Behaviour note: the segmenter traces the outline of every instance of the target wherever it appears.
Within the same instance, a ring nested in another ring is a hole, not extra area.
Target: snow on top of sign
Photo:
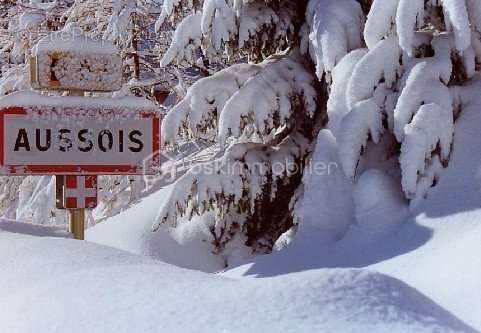
[[[47,11],[52,9],[58,5],[58,1],[57,0],[50,2],[43,3],[42,0],[30,0],[28,6],[28,8],[37,9]]]
[[[96,40],[83,34],[83,30],[79,26],[74,23],[70,23],[65,26],[65,28],[57,32],[48,35],[41,39],[32,50],[33,55],[37,57],[38,53],[51,51],[64,52],[69,51],[84,54],[117,54],[120,52],[113,43],[105,40]]]
[[[137,110],[141,109],[158,110],[155,104],[148,100],[143,98],[130,96],[118,97],[95,97],[89,98],[69,96],[48,96],[33,92],[25,91],[17,92],[0,99],[0,108],[11,107],[78,107],[83,109],[88,108],[108,108],[117,109],[122,108],[126,110],[136,109]]]

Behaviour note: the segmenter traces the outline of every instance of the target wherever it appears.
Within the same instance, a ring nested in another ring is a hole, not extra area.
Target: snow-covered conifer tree
[[[166,1],[157,23],[158,27],[167,20],[178,24],[170,48],[162,55],[161,64],[214,62],[222,58],[235,60],[243,58],[248,61],[239,62],[195,83],[187,92],[185,98],[168,113],[162,126],[162,142],[165,147],[173,146],[183,141],[209,135],[214,136],[225,154],[222,158],[192,169],[178,181],[159,213],[156,226],[165,223],[172,225],[201,214],[210,232],[209,239],[216,253],[221,253],[236,243],[255,251],[270,252],[280,235],[293,227],[292,203],[301,183],[302,169],[312,147],[312,142],[325,120],[324,86],[315,75],[314,66],[301,37],[302,31],[312,29],[306,22],[307,1],[217,1]],[[360,26],[363,20],[360,5],[354,1],[347,1],[355,11],[352,16]]]
[[[476,68],[481,62],[480,36],[481,2],[468,0],[425,0],[408,1],[404,0],[388,1],[375,0],[371,6],[364,31],[365,49],[363,56],[357,58],[350,77],[346,79],[346,91],[342,105],[349,113],[342,122],[340,135],[341,157],[346,174],[354,178],[364,170],[362,156],[368,155],[371,146],[389,141],[390,150],[386,156],[377,156],[378,159],[396,158],[399,165],[402,187],[407,198],[415,203],[422,199],[436,182],[442,168],[448,164],[457,113],[462,111],[462,105],[457,97],[456,86],[463,84],[474,77]]]
[[[217,252],[227,248],[230,240],[240,239],[254,250],[271,250],[278,236],[293,226],[293,209],[295,200],[303,196],[300,174],[287,169],[273,170],[279,161],[290,161],[299,168],[305,165],[317,131],[323,125],[326,111],[329,118],[329,127],[339,142],[340,158],[346,175],[356,181],[358,175],[372,167],[388,169],[393,176],[398,175],[406,197],[414,203],[422,199],[436,182],[442,168],[449,163],[455,120],[463,105],[455,87],[473,78],[480,63],[481,2],[474,0],[313,0],[306,1],[260,0],[213,0],[195,1],[167,0],[156,25],[169,21],[177,26],[171,46],[161,59],[162,66],[174,63],[198,63],[225,57],[236,63],[194,84],[180,103],[173,108],[164,120],[162,138],[164,147],[210,133],[225,151],[223,157],[188,173],[179,180],[160,211],[155,226],[165,223],[172,225],[200,214],[211,231],[211,240]]]

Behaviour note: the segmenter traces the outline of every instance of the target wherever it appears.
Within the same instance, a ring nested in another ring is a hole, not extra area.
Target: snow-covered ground
[[[394,278],[365,270],[349,269],[323,269],[261,279],[240,278],[235,279],[183,269],[144,257],[87,242],[53,237],[40,237],[23,234],[25,227],[19,227],[19,234],[8,224],[0,223],[0,282],[2,293],[0,300],[0,331],[5,332],[233,332],[362,332],[473,332],[475,331],[414,289]]]
[[[266,184],[266,173],[239,172],[233,180],[220,172],[222,186],[216,186],[214,177],[186,177],[173,187],[164,179],[148,179],[145,192],[143,181],[125,178],[123,195],[109,192],[110,186],[103,186],[100,208],[89,216],[99,224],[87,229],[85,242],[73,240],[63,229],[0,219],[0,332],[267,332],[481,332],[481,131],[480,70],[481,62],[481,1],[471,0],[416,1],[372,1],[338,0],[309,1],[305,16],[288,0],[281,7],[270,1],[204,1],[201,9],[191,1],[165,0],[157,27],[165,21],[179,22],[170,49],[162,55],[161,66],[186,60],[205,71],[204,61],[226,62],[226,67],[199,81],[185,92],[181,77],[177,91],[186,97],[164,117],[162,135],[163,144],[208,137],[218,143],[193,153],[189,143],[183,160],[176,161],[163,154],[163,170],[171,168],[173,179],[182,174],[192,176],[192,165],[220,158],[241,161],[244,166],[263,160],[269,147],[268,164],[305,155],[308,145],[294,138],[312,133],[305,125],[323,110],[318,79],[329,85],[328,126],[319,134],[312,162],[329,165],[327,174],[306,174],[295,196],[294,214],[299,225],[283,234],[272,255],[252,257],[242,235],[234,235],[223,249],[223,238],[209,239],[219,229],[230,237],[230,230],[243,229],[235,213],[217,209],[186,222],[185,218],[201,206],[221,207],[233,200],[240,212],[253,210],[259,194],[283,195],[281,187],[265,192],[262,186],[277,184],[278,176]],[[3,64],[0,94],[27,88],[27,52],[47,16],[36,13],[57,6],[31,0],[30,10],[15,5],[3,24],[10,31],[26,29],[37,33],[2,37]],[[53,212],[53,180],[47,176],[34,180],[30,176],[21,184],[11,178],[3,183],[6,217],[36,223],[64,221],[64,214]],[[120,2],[112,10],[100,5],[98,27],[86,33],[101,34],[130,54],[131,33],[124,35],[137,4]],[[83,2],[61,17],[86,26],[92,25]],[[114,95],[121,95],[140,84],[144,90],[151,84],[135,79]],[[91,42],[76,51],[113,52],[116,48],[90,48]],[[137,41],[136,54],[151,54],[143,40]],[[239,149],[220,151],[231,139],[239,139]],[[133,71],[137,76],[159,83],[157,75]],[[61,74],[73,74],[60,62],[50,63]],[[3,106],[22,97],[25,104],[28,93],[5,98]],[[239,56],[248,58],[250,63],[234,64]],[[307,65],[309,56],[316,66],[316,73]],[[41,44],[37,61],[42,73]],[[215,212],[225,223],[216,226]],[[113,80],[120,89],[120,71]],[[300,28],[301,44],[294,34]],[[37,97],[31,106],[43,104]],[[100,76],[109,74],[89,68]],[[58,40],[48,44],[58,49]],[[52,79],[47,67],[45,80]],[[233,59],[217,59],[221,54]]]
[[[201,229],[204,224],[193,221],[178,229],[164,227],[156,233],[152,231],[153,220],[161,204],[171,187],[166,187],[143,199],[133,207],[87,230],[86,235],[86,240],[128,251],[135,254],[147,256],[183,267],[212,272],[219,270],[224,266],[221,258],[211,253],[207,244],[203,245],[202,239],[203,233]]]

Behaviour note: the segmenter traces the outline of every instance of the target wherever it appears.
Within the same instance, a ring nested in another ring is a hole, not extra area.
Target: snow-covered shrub
[[[56,210],[55,205],[55,177],[47,176],[34,177],[32,176],[26,176],[22,181],[18,191],[18,206],[16,207],[15,218],[20,221],[24,221],[36,224],[53,225],[65,225],[67,222],[67,215],[65,211]]]
[[[19,188],[23,181],[23,177],[12,177],[2,176],[0,179],[0,216],[9,219],[16,219],[16,210],[18,206],[19,196]]]
[[[128,207],[141,197],[141,193],[145,188],[145,183],[143,177],[139,176],[100,176],[98,179],[98,207],[93,211],[93,215],[96,220],[98,220],[113,216],[119,213]]]

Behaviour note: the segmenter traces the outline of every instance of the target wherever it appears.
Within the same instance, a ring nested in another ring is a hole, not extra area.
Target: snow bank
[[[478,77],[477,81],[461,89],[460,97],[463,101],[463,109],[455,125],[455,132],[450,165],[443,171],[437,185],[427,193],[427,199],[423,199],[401,224],[392,223],[400,220],[405,207],[395,192],[388,195],[386,191],[391,185],[384,184],[385,175],[360,179],[358,187],[367,182],[365,204],[357,203],[356,216],[363,212],[365,222],[352,226],[344,238],[333,244],[309,242],[308,233],[302,231],[306,227],[300,224],[297,236],[287,249],[269,256],[258,257],[226,272],[226,276],[272,276],[320,268],[359,267],[375,270],[402,280],[426,295],[438,304],[475,328],[481,331],[481,278],[481,258],[479,254],[481,250],[481,171],[481,155],[472,150],[481,146],[481,134],[479,130],[481,104],[479,97],[481,82]],[[391,230],[382,237],[373,237],[367,232],[371,223],[377,226],[380,221],[382,226],[388,226]],[[325,213],[320,210],[318,225],[324,225],[323,217],[338,214],[339,207],[333,207],[333,211]],[[337,183],[327,184],[326,193],[339,190]],[[369,200],[375,203],[374,208],[369,212]],[[375,221],[365,213],[375,214]],[[382,210],[392,205],[392,209]],[[305,199],[313,201],[316,197]],[[318,202],[319,207],[324,203]]]
[[[132,207],[117,215],[86,230],[86,240],[116,248],[136,254],[147,256],[183,267],[209,272],[214,272],[224,268],[224,263],[222,258],[211,253],[209,244],[205,240],[207,231],[202,229],[204,225],[198,221],[186,222],[182,224],[182,228],[172,228],[162,225],[157,232],[152,232],[152,224],[160,206],[172,189],[167,187],[143,199]]]
[[[390,233],[398,224],[403,222],[408,217],[408,206],[403,194],[402,190],[396,179],[382,171],[374,169],[369,169],[362,174],[355,185],[353,193],[355,208],[356,223],[353,227],[357,232],[350,231],[350,236],[354,233],[352,241],[357,242],[365,240],[371,241],[375,241]],[[365,234],[362,238],[358,236]]]
[[[325,242],[333,242],[342,238],[354,220],[354,204],[352,196],[353,186],[352,182],[346,177],[341,167],[337,150],[338,146],[336,140],[330,131],[324,130],[320,132],[314,153],[311,161],[307,168],[303,179],[304,187],[304,197],[299,215],[302,224],[298,231],[296,238],[299,237],[302,242],[311,242],[319,244]]]
[[[0,302],[0,330],[7,332],[160,332],[250,332],[254,331],[277,332],[357,332],[361,331],[380,332],[472,332],[468,327],[415,290],[397,280],[381,274],[358,270],[321,270],[265,279],[230,279],[177,268],[169,265],[86,242],[53,238],[39,238],[0,231],[0,283],[2,295]]]

